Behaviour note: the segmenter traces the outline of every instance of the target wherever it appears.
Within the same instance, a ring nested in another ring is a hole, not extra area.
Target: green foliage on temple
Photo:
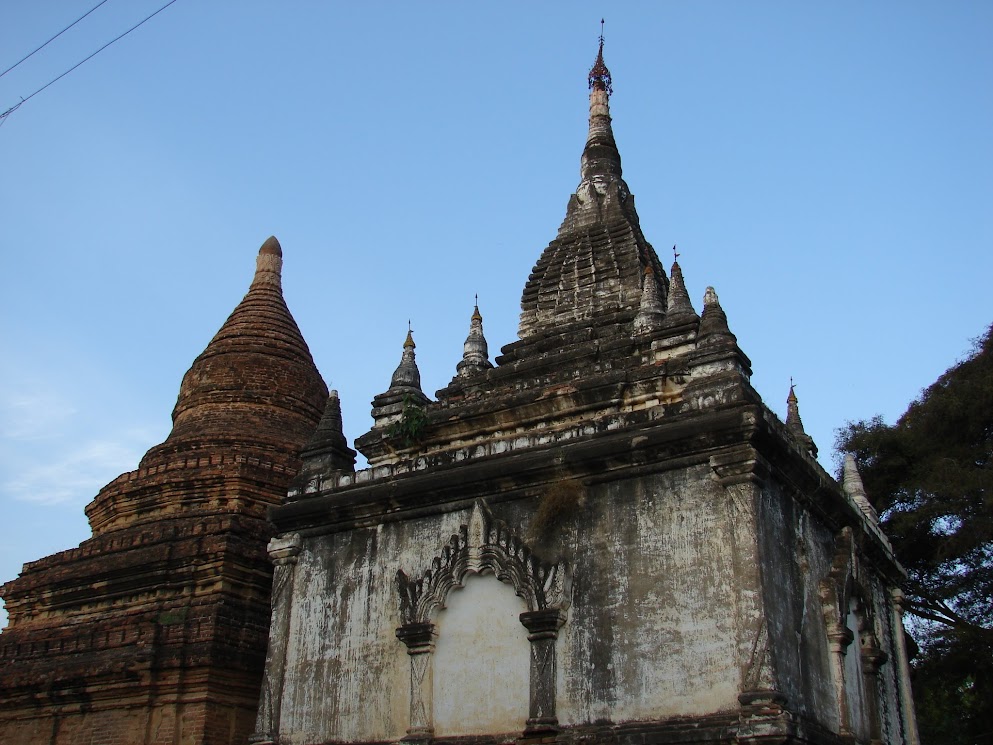
[[[422,406],[418,405],[408,394],[403,400],[401,417],[387,427],[387,437],[400,444],[401,447],[408,448],[418,444],[423,440],[427,423],[427,416]]]

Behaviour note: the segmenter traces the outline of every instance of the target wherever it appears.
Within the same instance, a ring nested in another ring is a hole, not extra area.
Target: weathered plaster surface
[[[703,468],[611,483],[592,489],[576,531],[573,605],[569,621],[562,629],[564,651],[561,660],[564,688],[559,710],[560,721],[567,724],[633,720],[710,712],[736,707],[737,681],[734,648],[733,578],[727,550],[729,528],[721,502],[722,495]]]
[[[434,725],[437,736],[468,734],[503,733],[519,734],[525,728],[528,706],[530,656],[526,630],[518,618],[527,608],[512,586],[500,581],[492,574],[468,576],[463,588],[450,593],[446,609],[436,615],[438,637],[434,656]]]
[[[280,729],[287,745],[322,741],[326,739],[359,740],[399,739],[406,733],[409,695],[409,663],[406,651],[394,634],[400,623],[395,576],[401,568],[428,566],[443,542],[467,520],[467,510],[440,516],[432,520],[394,523],[307,539],[298,564],[294,597],[298,599],[292,615]]]
[[[535,534],[530,525],[538,507],[536,499],[505,503],[493,508],[501,518],[572,566],[572,600],[558,643],[558,719],[563,725],[697,715],[735,709],[740,680],[736,643],[735,579],[729,548],[733,536],[723,490],[702,466],[594,486],[558,523]],[[409,663],[405,647],[394,636],[400,622],[395,577],[399,569],[412,574],[427,566],[452,534],[471,519],[466,509],[305,539],[297,571],[280,731],[288,745],[333,739],[367,741],[402,737],[408,725]],[[434,724],[437,735],[521,730],[527,715],[529,641],[517,617],[527,608],[510,586],[489,575],[469,579],[467,587],[450,592],[446,609],[435,613]]]

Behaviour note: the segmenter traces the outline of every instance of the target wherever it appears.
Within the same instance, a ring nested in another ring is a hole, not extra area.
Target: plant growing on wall
[[[418,444],[424,439],[427,422],[427,416],[422,407],[415,403],[408,394],[403,400],[400,418],[389,425],[386,432],[387,438],[396,442],[402,447],[408,448]]]

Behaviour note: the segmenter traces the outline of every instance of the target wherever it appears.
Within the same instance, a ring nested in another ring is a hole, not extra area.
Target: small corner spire
[[[662,300],[660,287],[651,264],[647,264],[643,272],[642,292],[639,310],[633,322],[635,334],[651,333],[661,327],[665,313],[665,305]]]
[[[864,515],[874,524],[878,524],[878,514],[868,499],[854,455],[850,453],[845,456],[843,468],[843,478],[842,485],[844,490],[852,499]]]
[[[412,329],[408,319],[408,331],[403,346],[403,351],[400,364],[392,376],[390,390],[407,387],[421,391],[420,374],[416,362],[416,356],[414,351],[416,347],[412,335]]]
[[[665,327],[672,327],[684,324],[697,324],[700,319],[695,310],[686,288],[681,268],[678,262],[678,258],[681,254],[677,252],[675,244],[672,249],[674,258],[670,273],[670,281],[665,322]]]
[[[323,415],[314,433],[300,455],[305,461],[317,459],[331,468],[337,470],[354,471],[355,459],[355,451],[348,447],[343,431],[342,415],[338,390],[330,390]]]
[[[792,377],[790,379],[790,388],[787,400],[788,410],[785,424],[789,430],[796,438],[810,453],[815,458],[817,454],[817,448],[812,438],[806,433],[799,413],[798,400],[795,393],[795,384]]]
[[[706,287],[698,335],[699,343],[710,344],[719,343],[725,341],[735,343],[737,339],[728,327],[727,317],[720,304],[718,296],[713,287]]]
[[[457,371],[456,378],[465,378],[493,367],[488,358],[488,345],[483,332],[483,319],[478,307],[478,293],[475,298],[474,310],[470,320],[470,329],[464,344],[463,358],[457,365]]]

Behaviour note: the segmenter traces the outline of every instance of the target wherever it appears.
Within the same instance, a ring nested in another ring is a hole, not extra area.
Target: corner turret
[[[879,519],[876,511],[868,499],[867,494],[860,475],[855,458],[852,454],[846,454],[843,467],[843,488],[847,495],[851,498],[866,517],[872,524],[878,525]]]
[[[795,393],[795,387],[791,381],[790,389],[787,400],[788,410],[785,424],[787,428],[806,451],[813,457],[817,456],[818,449],[812,438],[805,432],[802,421],[800,417],[798,405],[798,400]]]
[[[404,407],[410,405],[421,407],[429,403],[429,398],[422,392],[420,374],[416,363],[415,346],[411,329],[408,333],[404,342],[402,355],[400,363],[392,375],[389,390],[374,397],[372,415],[375,421],[373,429],[382,429],[401,419]]]
[[[478,302],[474,306],[474,310],[470,320],[470,329],[464,344],[463,358],[457,365],[457,377],[466,378],[484,371],[493,367],[488,358],[488,345],[483,332],[482,317],[479,311]]]
[[[304,462],[304,470],[312,470],[315,466],[320,469],[354,471],[356,452],[350,448],[344,435],[340,401],[337,390],[330,390],[323,416],[314,433],[301,453],[301,457]]]
[[[726,315],[720,304],[718,296],[713,287],[707,287],[705,293],[703,304],[703,312],[700,320],[698,336],[698,346],[723,345],[732,345],[736,343],[736,337],[729,329]]]

